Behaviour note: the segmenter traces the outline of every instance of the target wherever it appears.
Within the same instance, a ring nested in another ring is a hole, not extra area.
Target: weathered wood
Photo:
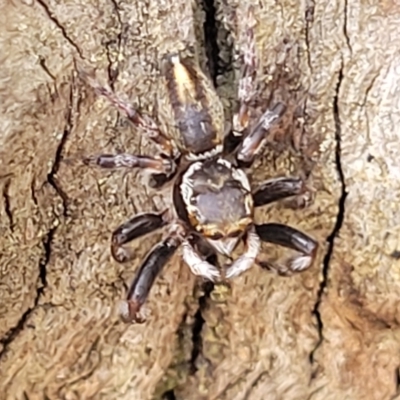
[[[178,399],[384,399],[397,398],[400,341],[397,312],[399,212],[400,174],[396,157],[399,111],[399,66],[400,7],[386,0],[372,6],[364,2],[277,2],[266,0],[255,5],[258,52],[261,60],[260,79],[263,89],[256,112],[276,98],[285,101],[290,108],[284,127],[254,173],[255,182],[278,174],[310,174],[309,185],[316,191],[312,203],[302,210],[290,201],[259,211],[257,219],[290,223],[320,240],[319,258],[309,271],[289,278],[277,277],[256,267],[233,282],[230,289],[218,286],[211,293],[199,291],[189,270],[176,257],[156,283],[147,306],[151,314],[146,325],[126,325],[118,318],[118,304],[141,259],[160,236],[138,240],[136,263],[121,266],[112,261],[109,248],[110,232],[138,211],[163,210],[170,202],[168,194],[143,189],[143,181],[136,173],[108,172],[91,169],[81,164],[80,157],[98,152],[124,150],[153,153],[154,149],[107,103],[99,99],[76,77],[76,65],[96,68],[100,79],[115,81],[115,89],[156,116],[158,62],[164,54],[198,43],[207,45],[200,51],[203,64],[220,73],[215,83],[228,111],[233,109],[237,64],[233,56],[244,28],[246,3],[235,1],[215,1],[216,21],[198,5],[172,1],[100,2],[57,2],[40,0],[1,5],[0,146],[0,283],[0,391],[6,399],[149,399],[170,391]],[[210,29],[204,41],[202,30],[204,20]],[[274,258],[277,249],[265,246],[265,251]]]

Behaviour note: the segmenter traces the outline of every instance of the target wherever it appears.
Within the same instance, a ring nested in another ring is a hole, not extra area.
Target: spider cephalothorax
[[[185,58],[177,54],[166,56],[162,70],[160,103],[170,119],[168,132],[162,132],[157,123],[115,95],[111,89],[99,85],[89,75],[84,74],[87,81],[102,95],[123,111],[131,122],[141,129],[144,134],[158,146],[160,152],[158,156],[151,156],[127,154],[93,156],[86,159],[86,163],[108,168],[122,167],[147,169],[153,172],[153,186],[160,187],[174,178],[172,194],[173,209],[159,213],[147,213],[136,215],[113,232],[111,249],[113,257],[121,263],[135,257],[125,246],[128,242],[162,228],[168,226],[168,235],[150,251],[136,273],[127,295],[128,307],[127,318],[142,322],[139,312],[148,295],[156,277],[178,248],[182,248],[182,258],[195,274],[211,280],[228,279],[243,273],[257,261],[261,241],[277,244],[298,251],[300,255],[282,264],[266,263],[269,268],[273,268],[283,275],[304,270],[311,265],[316,253],[317,242],[300,231],[285,225],[270,223],[258,225],[254,220],[254,209],[280,199],[301,194],[304,190],[304,184],[300,178],[277,178],[269,180],[254,189],[245,169],[250,168],[256,155],[261,152],[269,130],[285,111],[285,106],[280,102],[264,113],[251,129],[249,122],[249,105],[255,92],[256,61],[252,29],[248,29],[242,50],[244,63],[238,89],[239,107],[233,118],[233,130],[230,137],[235,139],[235,146],[230,146],[225,136],[224,115],[222,104],[210,81],[202,71],[193,58]],[[207,257],[211,253],[225,257],[229,261],[222,266],[210,264]],[[244,244],[242,254],[234,260],[232,254],[240,242]],[[228,149],[235,149],[229,155]]]
[[[245,261],[253,263],[259,248],[259,240],[253,233],[251,228],[253,221],[254,210],[250,182],[244,171],[235,167],[228,161],[222,158],[215,158],[193,163],[183,175],[176,195],[180,196],[181,201],[175,200],[178,215],[182,220],[187,221],[191,229],[202,236],[216,252],[229,258],[240,240],[244,238],[251,246],[254,257],[252,261]],[[220,271],[216,267],[204,260],[196,254],[193,245],[186,239],[183,243],[183,258],[195,274],[203,276],[213,280],[220,277]],[[237,270],[245,267],[234,262],[226,271],[226,276],[230,277],[237,274]]]
[[[181,193],[190,222],[193,227],[207,238],[215,241],[227,238],[239,238],[252,221],[253,213],[253,202],[249,180],[243,171],[232,166],[230,162],[221,158],[200,162],[196,162],[191,165],[184,175],[180,187]]]

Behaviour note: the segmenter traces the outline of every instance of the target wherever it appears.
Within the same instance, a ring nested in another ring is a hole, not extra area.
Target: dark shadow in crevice
[[[347,195],[344,173],[343,174],[341,155],[341,144],[342,130],[340,118],[339,99],[340,90],[343,79],[343,62],[340,71],[339,69],[338,80],[333,105],[333,110],[335,125],[335,138],[336,142],[335,159],[337,173],[341,186],[341,191],[338,206],[338,212],[335,225],[331,233],[327,238],[328,248],[323,261],[322,278],[317,294],[317,299],[312,313],[316,316],[319,339],[309,356],[309,360],[312,365],[315,361],[315,353],[320,346],[323,340],[323,332],[324,326],[320,309],[325,291],[328,285],[330,265],[334,249],[335,239],[339,234],[343,223],[345,212],[345,203]]]
[[[197,372],[197,367],[196,362],[202,353],[203,349],[203,339],[202,334],[203,328],[206,322],[203,316],[203,312],[206,310],[211,294],[214,289],[214,285],[211,281],[207,281],[202,283],[201,287],[202,289],[203,295],[199,297],[198,302],[199,306],[194,316],[194,320],[192,328],[192,351],[190,361],[190,369],[189,373],[193,375]]]

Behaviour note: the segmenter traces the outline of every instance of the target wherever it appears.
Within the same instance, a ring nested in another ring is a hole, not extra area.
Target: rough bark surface
[[[137,241],[137,260],[131,265],[119,265],[111,259],[109,248],[110,232],[137,212],[163,209],[171,205],[168,193],[150,191],[139,174],[95,170],[80,163],[83,156],[101,152],[151,152],[155,149],[110,106],[77,78],[77,65],[96,68],[100,78],[157,118],[155,103],[160,58],[167,53],[198,45],[203,65],[208,67],[229,115],[234,106],[238,63],[235,56],[245,22],[246,2],[226,0],[189,2],[168,0],[122,1],[109,0],[85,1],[24,0],[1,4],[0,139],[0,397],[6,399],[310,399],[399,399],[400,338],[397,293],[399,285],[400,170],[397,157],[400,117],[400,5],[392,1],[262,1],[256,3],[256,31],[261,93],[256,112],[277,97],[289,105],[288,117],[253,174],[256,182],[275,175],[304,174],[315,194],[312,203],[302,210],[288,201],[260,211],[256,218],[292,224],[320,241],[318,258],[311,270],[291,278],[278,277],[256,267],[233,282],[231,287],[200,285],[177,255],[154,286],[147,307],[151,313],[145,325],[127,325],[119,319],[118,305],[138,264],[160,235]],[[264,247],[270,257],[275,257],[276,248]],[[159,121],[165,127],[172,121]]]

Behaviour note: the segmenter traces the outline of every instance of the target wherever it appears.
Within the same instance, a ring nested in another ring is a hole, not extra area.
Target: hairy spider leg
[[[156,144],[162,156],[158,157],[143,156],[130,154],[115,154],[117,155],[105,154],[93,155],[84,159],[84,163],[88,165],[96,165],[105,168],[116,168],[121,167],[146,169],[153,172],[152,177],[151,186],[157,188],[162,186],[174,177],[176,169],[176,165],[175,161],[179,155],[172,141],[167,138],[162,132],[154,120],[147,115],[143,115],[134,107],[128,102],[117,96],[109,86],[101,86],[95,77],[80,69],[80,75],[95,91],[99,95],[104,97],[126,116],[132,123],[140,128],[148,138]]]
[[[87,165],[95,165],[100,167],[109,169],[122,168],[127,168],[131,169],[136,168],[144,169],[159,174],[172,174],[175,169],[175,163],[170,159],[158,157],[154,157],[130,154],[126,153],[116,154],[117,155],[109,154],[104,154],[86,157],[82,161]]]
[[[240,163],[244,163],[247,167],[251,166],[256,156],[262,149],[270,129],[277,123],[286,111],[286,106],[282,103],[277,103],[272,109],[268,109],[260,118],[256,125],[244,139],[239,146],[237,153],[237,158]]]
[[[168,214],[167,210],[161,213],[148,213],[138,214],[128,221],[124,223],[115,230],[112,235],[111,246],[111,252],[115,260],[121,263],[129,261],[133,259],[135,255],[131,250],[124,245],[136,239],[161,228],[169,223]]]
[[[233,118],[233,135],[241,137],[248,126],[250,114],[249,114],[250,104],[254,97],[256,92],[256,76],[258,64],[256,49],[256,45],[254,27],[256,23],[253,7],[250,6],[244,15],[245,21],[243,24],[247,27],[239,38],[241,56],[242,60],[242,66],[241,73],[238,84],[238,91],[239,109]]]
[[[266,261],[257,261],[264,268],[275,271],[281,275],[290,275],[303,271],[311,266],[315,258],[319,244],[313,239],[307,235],[296,229],[286,225],[273,223],[266,223],[268,224],[255,225],[255,229],[261,240],[267,242],[289,248],[301,253],[301,255],[293,257],[285,262],[283,263],[274,263]]]
[[[243,24],[248,27],[240,35],[238,41],[241,44],[239,49],[241,62],[241,69],[238,84],[238,110],[233,116],[232,128],[225,137],[223,146],[225,153],[229,154],[235,151],[241,142],[248,127],[250,116],[250,104],[254,99],[256,92],[256,76],[258,64],[256,50],[256,44],[254,36],[254,28],[256,21],[253,12],[253,7],[250,6],[244,16],[247,21]]]
[[[124,310],[123,314],[123,318],[128,321],[134,321],[140,323],[145,322],[145,318],[140,314],[140,309],[145,302],[148,296],[156,278],[171,258],[179,246],[181,242],[178,236],[170,235],[160,243],[154,246],[140,266],[130,287],[127,294],[127,310]]]
[[[157,145],[162,153],[169,157],[174,158],[174,154],[175,148],[172,142],[165,135],[154,120],[149,115],[143,115],[130,103],[114,93],[110,86],[102,86],[93,75],[85,71],[81,70],[79,72],[84,81],[90,85],[98,95],[104,97],[129,119],[132,123],[140,128],[145,133],[147,137]]]

